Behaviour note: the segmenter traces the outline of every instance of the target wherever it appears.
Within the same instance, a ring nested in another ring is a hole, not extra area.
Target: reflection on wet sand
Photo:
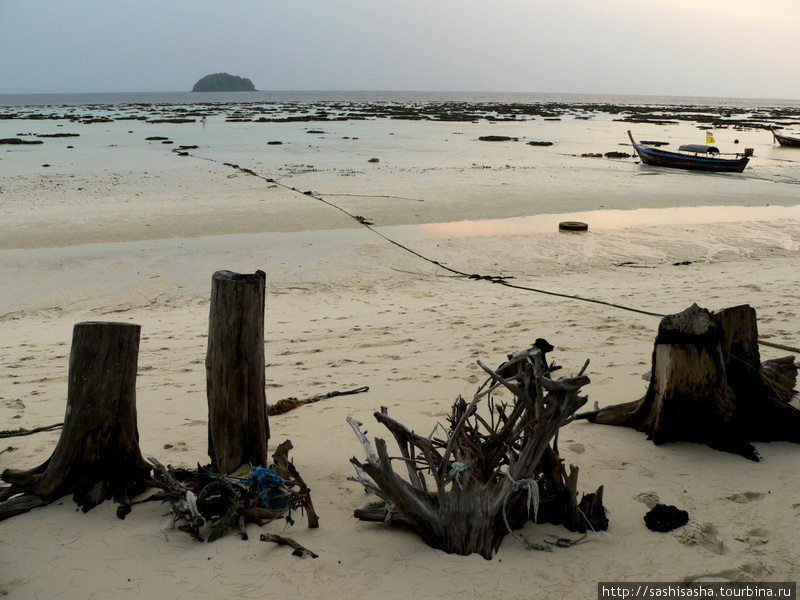
[[[479,237],[499,235],[520,235],[558,231],[558,224],[563,221],[580,221],[589,224],[589,232],[593,229],[608,230],[645,226],[690,224],[727,223],[746,221],[763,221],[781,219],[800,219],[800,205],[787,207],[780,206],[768,207],[718,206],[685,207],[658,209],[606,210],[561,214],[548,214],[501,219],[433,223],[411,226],[400,226],[380,228],[385,232],[390,231],[405,239],[445,239],[457,237]]]

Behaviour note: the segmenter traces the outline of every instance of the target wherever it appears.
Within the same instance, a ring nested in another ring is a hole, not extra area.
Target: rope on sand
[[[369,386],[363,386],[352,390],[342,391],[334,391],[304,399],[300,399],[292,397],[280,400],[274,404],[267,406],[267,415],[272,416],[283,414],[300,406],[307,404],[314,403],[320,400],[331,398],[339,396],[350,395],[361,393],[369,391]]]
[[[49,431],[57,429],[63,426],[63,423],[59,423],[53,425],[33,428],[31,429],[27,429],[21,428],[13,430],[8,430],[0,431],[0,439],[5,438],[18,437],[25,436],[41,432]]]
[[[338,193],[327,193],[326,196],[364,197],[369,198],[380,198],[395,199],[412,201],[419,202],[424,202],[424,199],[412,198],[390,195],[382,195],[360,194]]]
[[[369,391],[369,386],[363,386],[355,389],[343,391],[334,391],[304,399],[290,398],[281,400],[272,405],[268,405],[267,409],[270,416],[282,414],[302,405],[313,403],[323,399],[327,399],[335,397],[363,393]],[[59,423],[51,425],[28,429],[22,428],[11,430],[6,430],[0,431],[0,439],[6,438],[26,436],[41,432],[51,431],[62,427],[64,423]]]
[[[440,262],[423,255],[388,237],[373,227],[371,222],[362,216],[353,214],[341,207],[321,197],[320,193],[316,191],[309,191],[303,192],[297,189],[286,185],[272,178],[264,176],[250,169],[229,163],[223,163],[224,165],[235,169],[241,172],[261,179],[271,184],[276,185],[290,191],[310,197],[331,207],[345,214],[388,242],[421,259],[458,276],[476,280],[488,281],[514,289],[597,304],[640,314],[662,318],[667,315],[596,299],[561,293],[510,283],[507,276],[493,275],[470,274],[445,265]],[[800,353],[800,348],[759,340],[759,344],[784,350]],[[213,159],[205,159],[214,162],[219,162]]]

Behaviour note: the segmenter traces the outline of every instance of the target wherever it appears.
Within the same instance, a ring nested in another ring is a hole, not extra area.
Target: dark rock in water
[[[613,151],[607,152],[603,155],[607,158],[619,159],[630,158],[632,155],[624,152]]]
[[[162,136],[152,136],[146,138],[145,137],[146,141],[161,141],[168,140],[169,138]]]
[[[689,520],[688,512],[682,510],[672,505],[657,504],[644,516],[644,520],[649,530],[660,532],[668,532],[683,526],[687,524]]]
[[[598,158],[602,158],[602,154],[598,153],[584,153],[580,155],[582,156],[580,157]]]
[[[519,138],[506,136],[492,135],[487,136],[483,136],[479,137],[479,141],[488,141],[492,142],[501,141],[518,141]]]
[[[372,158],[368,160],[368,162],[373,163],[378,163],[379,161],[379,159],[377,158]]]
[[[326,132],[322,130],[308,130],[307,133],[312,134],[325,134]]]
[[[269,145],[281,145],[284,143],[281,141],[270,141],[266,143]]]
[[[669,145],[669,142],[658,141],[642,140],[640,144],[656,147],[664,146],[665,145]]]
[[[216,73],[201,78],[193,87],[192,92],[227,92],[250,91],[255,91],[255,87],[250,79],[235,76],[225,73]]]
[[[0,140],[0,145],[6,144],[9,145],[14,145],[37,144],[41,144],[45,143],[41,140],[26,140],[19,138],[4,138]]]
[[[526,144],[533,146],[551,146],[555,143],[552,142],[546,141],[530,141]]]
[[[148,120],[147,122],[152,124],[173,123],[177,124],[186,123],[194,123],[196,119],[184,118],[163,118],[161,119],[156,119]]]

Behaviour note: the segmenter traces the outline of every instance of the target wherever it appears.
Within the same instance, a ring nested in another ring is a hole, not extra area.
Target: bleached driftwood
[[[554,522],[563,523],[575,531],[600,530],[607,527],[602,501],[602,487],[579,504],[577,500],[577,467],[568,476],[553,441],[560,427],[571,421],[576,410],[586,403],[587,397],[579,395],[580,389],[591,381],[584,373],[555,381],[548,377],[555,367],[546,365],[541,348],[534,347],[512,354],[497,370],[478,363],[490,377],[469,403],[459,396],[453,406],[445,439],[421,436],[390,417],[385,407],[373,415],[393,435],[400,452],[400,457],[391,457],[384,439],[375,439],[374,447],[361,428],[362,424],[351,417],[347,419],[365,451],[365,462],[351,458],[357,474],[352,479],[383,500],[356,511],[354,516],[366,520],[395,522],[412,527],[430,546],[461,555],[478,553],[490,560],[506,535],[536,517],[537,509]],[[509,405],[494,401],[491,391],[500,386],[513,393],[513,402]],[[403,478],[393,467],[398,462],[402,464]]]

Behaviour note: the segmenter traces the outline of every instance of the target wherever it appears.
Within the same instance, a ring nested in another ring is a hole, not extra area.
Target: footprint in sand
[[[643,492],[634,496],[634,499],[645,504],[650,510],[660,503],[660,498],[655,492],[651,492]]]
[[[178,442],[176,443],[167,443],[162,446],[166,450],[174,450],[182,452],[188,451],[185,442]]]
[[[757,501],[762,499],[766,495],[763,493],[754,492],[750,491],[738,493],[725,497],[725,499],[735,502],[740,503],[747,503]]]
[[[734,537],[737,540],[749,544],[750,547],[760,546],[769,542],[771,538],[769,531],[763,528],[755,528],[742,535]]]
[[[718,582],[746,582],[763,581],[765,577],[773,573],[775,569],[770,565],[758,562],[754,563],[746,563],[737,568],[729,569],[716,573],[711,573],[699,574],[683,578],[685,583]]]
[[[722,555],[727,553],[727,549],[724,544],[717,536],[719,532],[717,527],[711,523],[705,523],[701,525],[694,522],[689,522],[679,536],[679,540],[683,545],[690,546],[700,546],[718,555]]]

